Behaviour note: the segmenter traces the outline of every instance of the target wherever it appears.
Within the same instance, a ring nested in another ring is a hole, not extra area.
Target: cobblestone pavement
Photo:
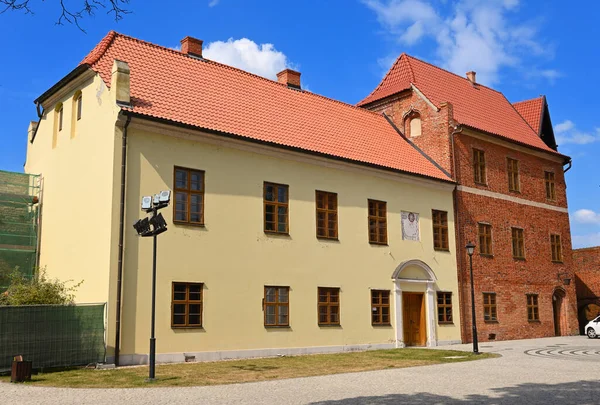
[[[576,404],[583,405],[600,403],[600,339],[591,340],[584,337],[561,337],[540,339],[487,343],[480,344],[481,352],[496,352],[502,354],[501,358],[471,362],[304,378],[222,386],[177,388],[123,389],[67,389],[45,388],[0,383],[0,396],[5,404],[193,404],[310,404],[333,405],[373,404],[380,405],[403,404]],[[457,345],[450,348],[470,351],[471,345]]]

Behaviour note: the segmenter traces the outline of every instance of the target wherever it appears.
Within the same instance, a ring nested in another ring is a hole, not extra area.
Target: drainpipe
[[[465,294],[462,274],[463,264],[463,246],[457,246],[457,255],[459,262],[458,264],[459,268],[457,274],[458,282],[461,290],[459,294],[459,300],[461,301],[459,307],[461,311],[461,324],[464,325],[464,321],[466,316],[466,312],[465,305],[466,301],[464,298]],[[457,174],[456,167],[457,167],[455,151],[455,135],[462,133],[463,129],[460,125],[456,125],[451,134],[451,149],[453,164],[452,174],[455,181],[457,180]],[[460,215],[457,207],[458,203],[457,194],[457,190],[458,184],[456,184],[453,195],[454,204],[455,234],[457,243],[460,242],[460,229],[461,231]],[[461,334],[463,342],[466,334],[464,327],[465,326],[461,326]]]
[[[115,343],[115,367],[119,366],[120,343],[121,325],[121,305],[122,285],[123,263],[124,226],[125,204],[125,199],[127,148],[127,131],[132,117],[128,115],[123,128],[122,149],[121,175],[120,194],[119,232],[118,262],[117,277],[116,320]]]
[[[570,157],[569,160],[564,164],[568,164],[568,166],[565,170],[564,168],[564,173],[568,172],[571,169],[572,165],[572,160]]]

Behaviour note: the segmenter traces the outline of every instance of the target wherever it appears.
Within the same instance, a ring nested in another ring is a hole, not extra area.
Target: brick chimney
[[[181,45],[181,52],[185,54],[198,57],[202,57],[202,47],[203,41],[189,36],[187,36],[180,41]]]
[[[277,74],[278,82],[286,85],[292,88],[301,89],[301,84],[300,79],[301,73],[290,69],[285,69]]]
[[[471,83],[476,84],[476,72],[474,71],[470,71],[466,73],[466,75],[468,79]]]

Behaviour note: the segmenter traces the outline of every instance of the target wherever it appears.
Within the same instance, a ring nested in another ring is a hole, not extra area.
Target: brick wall
[[[594,317],[599,314],[600,304],[600,246],[597,247],[578,249],[573,250],[573,263],[575,271],[575,281],[579,313],[580,332],[587,322]]]
[[[494,333],[497,340],[555,336],[554,294],[564,294],[563,305],[556,320],[565,335],[576,334],[578,328],[575,283],[566,286],[562,280],[566,278],[574,279],[571,249],[570,226],[567,211],[566,190],[562,161],[544,154],[508,144],[502,145],[487,135],[465,131],[454,136],[454,148],[451,139],[455,127],[451,104],[444,104],[439,111],[431,107],[421,95],[411,91],[371,104],[370,109],[387,113],[406,135],[453,176],[461,186],[502,195],[503,199],[457,190],[455,196],[457,245],[462,250],[458,255],[461,318],[463,323],[463,341],[471,341],[471,311],[468,257],[464,249],[467,242],[472,241],[478,245],[478,222],[485,222],[492,225],[493,257],[480,256],[478,248],[473,256],[476,312],[480,340],[485,341]],[[473,176],[473,148],[484,150],[486,155],[487,185],[475,184]],[[497,300],[498,322],[483,322],[483,292],[495,292]],[[524,228],[525,260],[513,259],[511,227]],[[510,192],[508,188],[507,157],[519,160],[520,192]],[[422,136],[412,138],[404,120],[412,111],[418,111],[422,120]],[[538,294],[540,322],[528,322],[526,294]],[[552,202],[546,198],[544,171],[555,172],[556,199]],[[559,263],[552,262],[550,234],[560,234],[563,260]],[[524,205],[515,199],[527,200]],[[547,206],[557,207],[556,211]]]

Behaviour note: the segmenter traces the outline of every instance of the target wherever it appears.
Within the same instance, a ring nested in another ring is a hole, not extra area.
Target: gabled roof
[[[223,64],[186,55],[178,51],[143,41],[111,31],[80,64],[90,65],[110,88],[112,64],[115,59],[128,62],[131,72],[131,110],[137,114],[269,144],[397,171],[406,172],[441,180],[450,181],[447,175],[418,151],[390,125],[383,115],[308,92],[291,89],[285,85]]]
[[[364,106],[408,89],[413,85],[439,109],[444,101],[453,105],[454,119],[459,123],[509,140],[552,153],[558,153],[546,145],[502,93],[485,86],[471,83],[468,79],[457,75],[403,53],[396,61],[375,90],[364,99],[357,106]]]
[[[519,102],[513,103],[513,105],[518,112],[538,135],[538,137],[541,133],[541,129],[542,115],[544,111],[545,100],[543,95],[536,98]]]

